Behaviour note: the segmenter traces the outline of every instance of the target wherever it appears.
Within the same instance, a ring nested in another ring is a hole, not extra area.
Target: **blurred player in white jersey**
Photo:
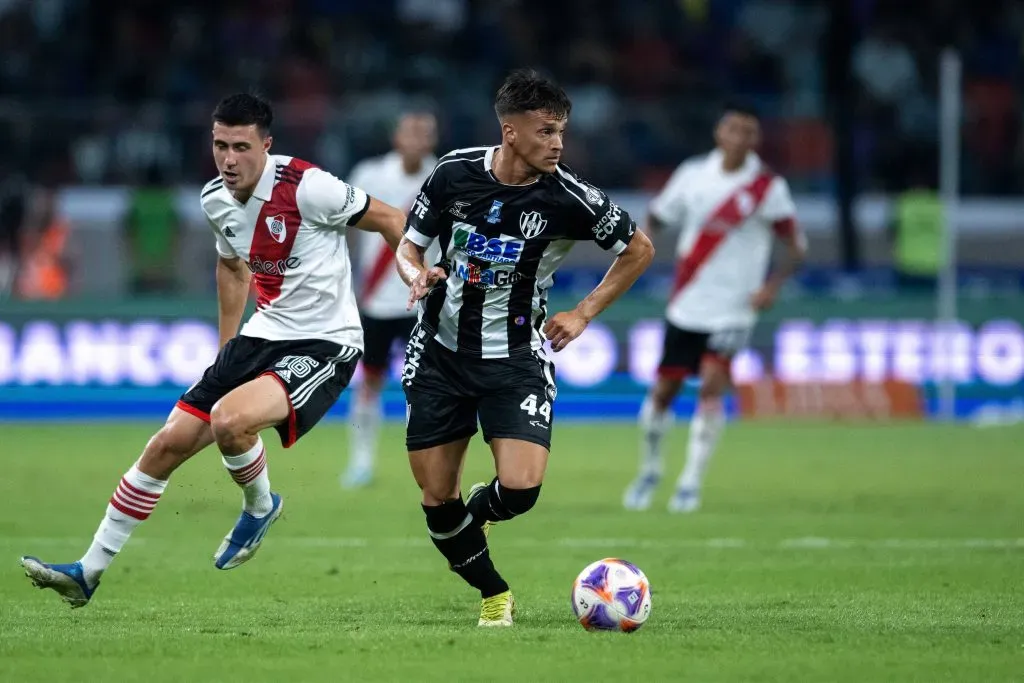
[[[405,214],[310,164],[292,157],[270,154],[271,106],[252,95],[238,94],[223,99],[213,113],[212,149],[219,175],[204,186],[199,200],[215,237],[220,352],[201,378],[181,396],[162,428],[151,437],[139,458],[121,478],[88,550],[78,562],[51,565],[29,555],[21,559],[26,573],[38,588],[51,588],[75,608],[89,603],[102,575],[133,532],[155,509],[174,470],[195,454],[215,442],[227,471],[243,492],[242,513],[213,556],[217,569],[233,569],[252,557],[282,509],[282,497],[271,490],[261,431],[274,426],[287,449],[323,417],[349,382],[362,351],[363,336],[353,291],[345,234],[349,226],[381,234],[394,249],[401,239]],[[252,278],[256,285],[256,311],[239,330]],[[159,582],[151,592],[161,597]]]
[[[760,142],[760,125],[756,113],[747,107],[727,105],[714,131],[716,148],[708,154],[681,163],[650,207],[649,229],[682,228],[677,249],[676,273],[666,312],[666,332],[657,378],[645,399],[639,417],[642,439],[639,476],[624,493],[625,508],[639,510],[648,508],[663,471],[661,442],[672,421],[670,407],[687,376],[698,375],[701,381],[697,409],[690,426],[687,460],[668,506],[671,512],[692,512],[699,507],[703,475],[725,425],[723,397],[731,386],[730,368],[732,357],[748,343],[759,312],[771,306],[785,280],[797,270],[805,256],[806,242],[796,223],[794,206],[786,180],[768,168],[754,151]],[[766,281],[775,236],[785,245],[786,258]]]
[[[364,486],[372,480],[381,412],[380,394],[387,379],[394,346],[399,341],[403,350],[416,321],[416,312],[407,310],[408,289],[396,271],[394,251],[386,244],[364,233],[359,242],[360,286],[358,299],[365,338],[365,350],[362,358],[363,380],[352,401],[348,468],[342,480],[343,485],[350,488]],[[437,123],[432,113],[408,112],[399,119],[392,138],[393,150],[383,156],[367,159],[357,164],[350,174],[349,182],[391,205],[408,211],[437,161],[433,154],[437,141]],[[439,249],[428,255],[434,264],[439,259]]]

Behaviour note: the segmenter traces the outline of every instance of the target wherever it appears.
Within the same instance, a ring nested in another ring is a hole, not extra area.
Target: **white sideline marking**
[[[676,538],[654,539],[616,538],[573,538],[569,537],[549,539],[525,538],[497,540],[498,547],[549,548],[555,547],[610,550],[619,548],[678,549],[743,549],[813,551],[820,550],[865,549],[924,550],[1019,549],[1024,549],[1024,538],[898,538],[864,539],[815,537],[809,536],[772,541],[737,538],[716,538],[696,539]],[[384,547],[400,548],[431,547],[428,537],[384,537],[374,538],[352,537],[287,537],[277,536],[268,540],[268,544],[304,548],[351,548]],[[89,542],[87,537],[36,537],[0,536],[0,543],[19,547],[31,552],[33,546],[78,545]],[[155,538],[139,538],[130,540],[131,545],[161,545],[169,543],[169,539]]]

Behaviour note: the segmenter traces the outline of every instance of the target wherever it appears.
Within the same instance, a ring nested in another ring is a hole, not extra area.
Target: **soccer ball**
[[[622,559],[606,558],[588,565],[578,576],[573,584],[571,597],[573,610],[580,624],[589,631],[612,631],[631,632],[640,628],[651,614],[651,593],[648,579],[638,567]]]

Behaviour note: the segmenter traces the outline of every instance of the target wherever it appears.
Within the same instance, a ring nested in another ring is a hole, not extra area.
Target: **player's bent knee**
[[[459,481],[461,466],[470,438],[466,438],[447,444],[409,451],[409,462],[416,482],[421,490],[424,505],[438,505],[445,501],[457,499],[459,495]]]
[[[216,403],[211,411],[210,418],[210,424],[214,437],[219,444],[236,440],[248,435],[251,426],[250,421],[243,412],[221,403]]]
[[[440,505],[444,503],[458,498],[460,493],[457,482],[431,482],[421,487],[422,499],[422,504],[427,506],[436,505]]]
[[[498,486],[498,497],[500,501],[512,516],[518,516],[524,514],[533,508],[539,499],[541,485],[539,484],[525,488],[509,488],[499,481]]]
[[[144,450],[144,454],[156,457],[164,458],[184,451],[184,445],[171,428],[164,427],[151,436]]]
[[[535,467],[525,468],[509,472],[509,468],[503,468],[498,478],[503,491],[505,487],[511,490],[520,490],[539,489],[543,481],[544,471],[539,465]]]
[[[450,471],[446,468],[431,465],[436,461],[422,456],[410,458],[414,477],[421,490],[423,504],[428,506],[441,504],[446,501],[455,499],[459,497],[458,477],[458,470],[456,469]]]

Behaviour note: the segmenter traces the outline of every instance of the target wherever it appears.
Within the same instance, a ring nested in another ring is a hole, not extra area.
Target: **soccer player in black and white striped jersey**
[[[591,321],[634,283],[653,258],[654,247],[626,212],[559,162],[571,104],[563,89],[534,71],[513,71],[497,93],[495,108],[503,134],[500,145],[458,150],[443,157],[425,182],[410,215],[397,256],[399,272],[410,287],[410,306],[419,305],[419,322],[408,343],[402,380],[407,399],[407,444],[412,470],[420,487],[429,534],[454,571],[482,594],[480,626],[511,626],[515,604],[508,586],[490,561],[485,534],[487,525],[525,513],[536,504],[547,463],[555,394],[553,367],[541,348],[547,340],[556,353],[579,336]],[[547,318],[547,294],[555,273],[575,242],[593,241],[616,257],[603,280],[576,308]],[[460,491],[460,472],[470,438],[476,433],[478,418],[494,457],[497,475],[490,484],[475,484],[464,503]],[[424,253],[436,240],[440,244],[441,262],[434,266],[424,262]]]

